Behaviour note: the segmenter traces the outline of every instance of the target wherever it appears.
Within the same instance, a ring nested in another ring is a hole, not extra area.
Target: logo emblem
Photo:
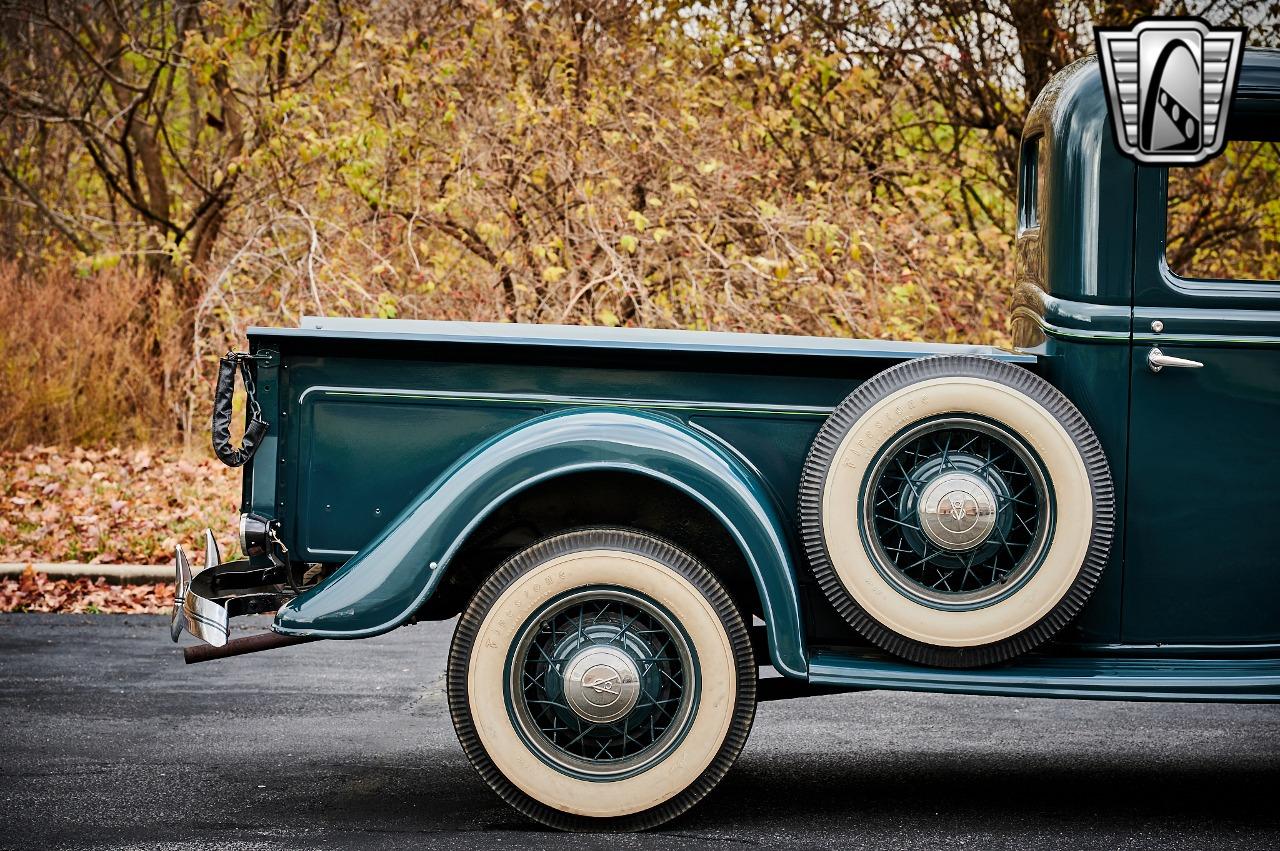
[[[583,679],[583,687],[592,690],[597,694],[620,695],[617,684],[621,676],[618,672],[603,665],[599,665],[587,672]],[[593,673],[597,675],[595,679],[588,679]],[[609,673],[600,672],[601,667]]]
[[[958,497],[954,495],[950,497],[950,512],[953,519],[957,521],[963,520],[966,513],[964,497]]]
[[[1122,152],[1140,163],[1195,165],[1220,154],[1225,142],[1225,127],[1237,80],[1245,32],[1244,28],[1212,28],[1195,18],[1156,18],[1142,21],[1129,28],[1095,28],[1099,59],[1116,141]]]

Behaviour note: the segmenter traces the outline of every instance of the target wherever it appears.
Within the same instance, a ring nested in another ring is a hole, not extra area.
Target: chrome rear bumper
[[[171,637],[176,643],[184,631],[215,647],[225,646],[229,636],[229,618],[243,615],[274,611],[293,594],[281,585],[269,582],[274,567],[254,567],[248,559],[221,563],[217,544],[211,532],[205,530],[204,567],[194,573],[184,552],[180,546],[175,551],[175,597],[170,626]]]

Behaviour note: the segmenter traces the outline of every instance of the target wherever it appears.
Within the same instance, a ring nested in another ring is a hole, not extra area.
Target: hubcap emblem
[[[927,484],[920,497],[917,507],[918,518],[922,531],[936,546],[949,551],[962,551],[974,548],[984,542],[991,533],[996,521],[996,498],[990,486],[982,478],[969,473],[952,471],[939,476]]]
[[[593,645],[583,649],[571,658],[565,667],[564,678],[565,698],[571,710],[585,721],[600,724],[610,723],[624,717],[634,708],[639,696],[639,669],[628,653],[616,647],[601,645]]]
[[[586,689],[594,691],[597,695],[611,695],[615,699],[621,694],[617,684],[621,676],[617,671],[605,665],[600,665],[588,671],[584,677],[582,685]],[[602,702],[612,702],[612,700]]]

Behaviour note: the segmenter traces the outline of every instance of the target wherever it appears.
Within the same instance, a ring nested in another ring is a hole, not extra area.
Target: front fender
[[[659,479],[693,497],[722,522],[740,548],[753,575],[767,627],[772,662],[779,672],[792,677],[806,677],[807,666],[796,579],[785,528],[767,488],[749,465],[714,438],[661,415],[626,410],[592,408],[556,412],[527,421],[483,443],[438,477],[370,543],[319,585],[280,608],[273,629],[286,634],[333,638],[357,638],[380,634],[403,624],[431,595],[467,536],[487,515],[523,489],[558,476],[589,471],[627,471]]]

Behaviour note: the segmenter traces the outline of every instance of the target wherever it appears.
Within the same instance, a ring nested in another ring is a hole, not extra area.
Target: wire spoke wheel
[[[654,601],[618,588],[594,588],[579,591],[545,606],[528,620],[517,642],[509,673],[508,704],[514,723],[529,746],[556,768],[575,776],[616,777],[643,770],[662,759],[687,726],[698,696],[697,666],[688,638]]]
[[[1034,372],[987,356],[947,355],[900,362],[864,382],[839,404],[814,438],[802,475],[798,503],[801,533],[814,575],[825,596],[851,627],[877,646],[911,662],[948,667],[982,666],[1009,660],[1048,641],[1079,614],[1097,584],[1108,559],[1114,527],[1115,498],[1105,452],[1085,418],[1063,394]]]
[[[1024,442],[1000,426],[972,417],[944,417],[912,425],[886,448],[866,478],[862,499],[864,526],[877,568],[904,593],[932,606],[959,608],[986,605],[1014,592],[1035,569],[1053,527],[1053,500],[1041,464]]]
[[[559,829],[601,831],[646,829],[668,821],[697,803],[722,779],[740,753],[754,718],[757,671],[749,633],[736,603],[719,580],[690,554],[654,536],[633,530],[594,528],[566,532],[533,544],[513,555],[486,578],[461,615],[450,650],[448,686],[450,712],[462,747],[482,778],[506,801],[530,817]]]

